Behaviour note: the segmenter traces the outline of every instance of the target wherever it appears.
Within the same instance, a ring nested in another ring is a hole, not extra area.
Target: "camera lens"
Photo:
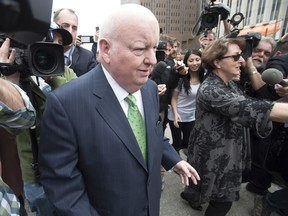
[[[64,52],[63,47],[62,45],[48,42],[36,42],[30,46],[28,57],[29,68],[31,69],[31,73],[36,76],[56,76],[63,75],[64,71]]]
[[[47,75],[53,72],[57,65],[57,61],[55,52],[52,48],[43,46],[44,47],[39,47],[35,52],[33,56],[33,60],[32,61],[34,66],[36,70],[43,74],[47,74]]]
[[[210,29],[211,29],[217,26],[218,24],[219,14],[214,12],[209,13],[203,14],[202,19],[201,25],[205,28]]]

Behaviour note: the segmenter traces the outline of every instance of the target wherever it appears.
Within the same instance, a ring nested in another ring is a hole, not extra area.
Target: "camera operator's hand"
[[[16,54],[16,50],[14,49],[11,50],[11,52],[9,51],[10,45],[10,39],[8,38],[6,38],[2,45],[0,49],[0,63],[9,63],[13,64],[13,63],[15,60]],[[19,85],[20,75],[19,71],[8,76],[5,76],[5,79],[8,80],[13,83]]]
[[[257,71],[257,70],[253,63],[252,58],[253,57],[249,57],[244,63],[243,65],[245,69],[245,72],[249,75],[255,71]]]
[[[16,55],[16,50],[14,49],[11,50],[11,52],[9,51],[10,45],[10,39],[8,38],[6,38],[2,45],[0,49],[0,63],[13,63],[15,59]]]
[[[77,36],[75,41],[75,45],[78,46],[80,46],[82,43],[80,37]]]

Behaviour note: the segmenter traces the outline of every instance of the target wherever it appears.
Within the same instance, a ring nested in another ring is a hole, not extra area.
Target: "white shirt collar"
[[[129,93],[118,84],[113,78],[110,74],[104,67],[101,63],[102,68],[104,72],[105,77],[106,77],[108,82],[117,98],[126,115],[127,115],[128,108],[128,104],[127,103],[124,99],[128,96]],[[143,117],[144,117],[144,112],[142,99],[141,90],[139,90],[136,92],[132,94],[136,97],[138,107]]]

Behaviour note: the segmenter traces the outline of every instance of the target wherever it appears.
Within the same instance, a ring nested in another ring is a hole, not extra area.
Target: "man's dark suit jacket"
[[[71,68],[72,68],[77,75],[78,77],[86,73],[92,69],[97,65],[96,56],[91,51],[79,46],[76,46],[73,52],[72,57],[72,63],[70,67]]]
[[[169,143],[167,138],[163,138],[162,126],[159,120],[159,103],[156,83],[150,80],[141,88],[145,117],[148,152],[148,160],[146,165],[127,118],[122,108],[105,76],[100,63],[93,70],[55,90],[49,94],[46,103],[46,110],[44,114],[43,124],[39,149],[39,161],[42,183],[48,198],[55,207],[59,215],[64,216],[96,215],[107,216],[155,216],[159,215],[161,188],[160,165],[162,164],[167,171],[182,159]]]

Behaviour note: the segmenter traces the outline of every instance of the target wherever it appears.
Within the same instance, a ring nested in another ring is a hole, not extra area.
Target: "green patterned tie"
[[[146,162],[147,156],[146,135],[146,131],[144,122],[141,114],[136,103],[136,99],[133,95],[129,94],[125,99],[129,106],[128,109],[128,120],[133,131],[141,151],[143,156]]]

